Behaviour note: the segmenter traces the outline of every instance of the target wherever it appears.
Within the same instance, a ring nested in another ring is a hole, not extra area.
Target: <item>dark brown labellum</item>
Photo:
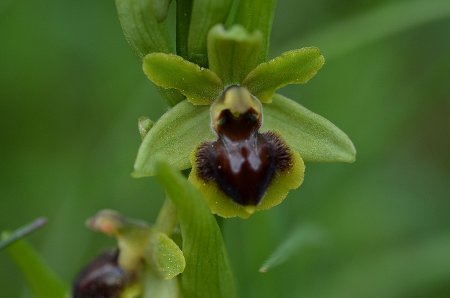
[[[73,287],[73,298],[117,298],[122,292],[128,283],[129,284],[132,278],[128,273],[122,270],[118,264],[118,249],[110,251],[107,251],[98,256],[79,273]]]
[[[274,132],[258,133],[261,123],[261,111],[251,106],[243,113],[235,113],[224,104],[221,105],[226,107],[220,111],[213,126],[218,136],[217,141],[204,143],[199,147],[196,157],[198,174],[202,180],[216,182],[219,188],[236,203],[246,206],[251,205],[256,206],[261,200],[274,177],[277,171],[286,171],[291,165],[291,157],[288,147]],[[239,96],[244,92],[239,90],[237,98],[231,100],[240,101]],[[234,87],[240,89],[243,87]],[[223,97],[227,97],[226,93]]]

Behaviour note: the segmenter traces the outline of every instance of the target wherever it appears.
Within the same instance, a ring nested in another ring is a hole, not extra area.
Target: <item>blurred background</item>
[[[310,45],[319,46],[327,60],[326,65],[309,84],[283,88],[282,93],[332,121],[350,136],[359,152],[355,164],[307,164],[305,183],[280,206],[255,215],[248,220],[231,219],[225,222],[224,233],[241,297],[450,297],[450,3],[445,1],[320,0],[316,1],[279,0],[272,34],[271,55],[275,56],[286,50]],[[2,0],[0,7],[0,230],[17,228],[39,216],[47,216],[50,224],[28,238],[53,269],[66,280],[72,280],[79,269],[103,249],[114,244],[113,240],[85,229],[83,222],[101,208],[116,209],[127,215],[153,221],[163,201],[163,191],[153,179],[131,179],[130,174],[140,141],[136,119],[145,114],[156,120],[167,108],[155,88],[143,75],[139,61],[123,37],[113,1],[63,0],[22,1]],[[22,277],[4,251],[0,255],[0,288],[2,297],[27,297]],[[293,245],[287,261],[262,273],[257,272],[267,258],[282,244],[298,237],[300,245]]]

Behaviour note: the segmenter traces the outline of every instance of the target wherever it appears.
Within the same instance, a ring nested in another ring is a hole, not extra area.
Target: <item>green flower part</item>
[[[118,243],[119,252],[118,259],[118,263],[123,270],[130,272],[138,272],[142,270],[149,270],[162,279],[171,279],[183,272],[185,265],[185,260],[182,252],[175,242],[165,234],[160,232],[143,221],[127,218],[115,211],[111,210],[102,210],[87,221],[87,226],[94,230],[116,238]],[[145,261],[146,267],[142,269],[143,261]]]
[[[280,203],[286,196],[289,190],[299,187],[303,181],[304,161],[334,161],[353,162],[355,158],[355,149],[349,138],[329,121],[291,100],[276,94],[276,90],[288,84],[297,83],[303,84],[310,80],[325,63],[319,49],[312,47],[289,51],[269,61],[257,65],[265,50],[262,35],[258,30],[251,34],[238,24],[226,30],[219,24],[210,30],[207,41],[209,69],[203,68],[176,55],[161,53],[151,53],[144,58],[144,73],[160,87],[179,90],[187,99],[177,105],[160,118],[145,136],[137,156],[134,175],[138,177],[154,175],[154,163],[159,155],[165,156],[173,167],[179,170],[193,167],[189,179],[204,195],[213,213],[226,217],[238,216],[245,218],[251,215],[254,211],[268,209]]]

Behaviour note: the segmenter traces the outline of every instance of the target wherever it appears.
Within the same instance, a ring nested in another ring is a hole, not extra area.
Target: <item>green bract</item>
[[[211,29],[208,35],[208,51],[209,69],[205,69],[174,54],[154,53],[147,55],[144,59],[144,72],[154,83],[163,88],[175,88],[188,98],[170,110],[157,121],[144,138],[136,159],[134,175],[138,177],[155,175],[155,156],[163,156],[174,169],[182,170],[194,167],[189,179],[203,192],[213,213],[226,217],[238,216],[247,217],[256,210],[268,209],[282,201],[289,190],[298,187],[303,180],[303,162],[353,162],[356,154],[354,146],[347,135],[329,121],[288,98],[275,94],[276,90],[288,84],[303,84],[310,80],[324,64],[324,59],[318,48],[310,47],[289,51],[267,62],[262,63],[260,58],[265,52],[263,34],[257,30],[250,34],[241,25],[236,25],[227,30],[220,24]],[[196,151],[199,145],[205,142],[214,140],[217,133],[213,133],[209,106],[220,97],[224,97],[224,90],[228,90],[229,86],[241,86],[264,104],[262,108],[263,118],[261,133],[268,131],[275,132],[287,145],[291,156],[290,169],[286,172],[275,173],[261,202],[254,206],[241,205],[232,201],[220,190],[215,182],[208,182],[199,176],[199,171],[196,167]]]
[[[154,52],[170,52],[171,46],[169,39],[169,35],[165,24],[160,22],[165,13],[164,4],[156,5],[154,0],[116,0],[116,6],[118,11],[118,15],[126,38],[132,47],[141,58],[148,54]]]
[[[176,172],[167,162],[166,158],[156,158],[155,167],[158,180],[166,190],[168,195],[176,206],[183,240],[182,248],[186,259],[186,268],[181,276],[181,287],[185,298],[209,297],[220,298],[231,298],[236,297],[234,282],[226,251],[225,245],[218,225],[213,215],[209,212],[208,207],[204,202],[200,193],[191,185],[186,180],[181,174]]]

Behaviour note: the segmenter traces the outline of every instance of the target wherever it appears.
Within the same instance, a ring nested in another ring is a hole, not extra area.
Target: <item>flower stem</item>
[[[188,39],[191,16],[192,4],[192,0],[177,0],[176,7],[176,51],[178,55],[188,60]]]
[[[178,222],[176,208],[171,199],[167,197],[159,213],[156,221],[156,225],[157,229],[163,233],[167,234],[170,238],[170,236],[173,232]]]

